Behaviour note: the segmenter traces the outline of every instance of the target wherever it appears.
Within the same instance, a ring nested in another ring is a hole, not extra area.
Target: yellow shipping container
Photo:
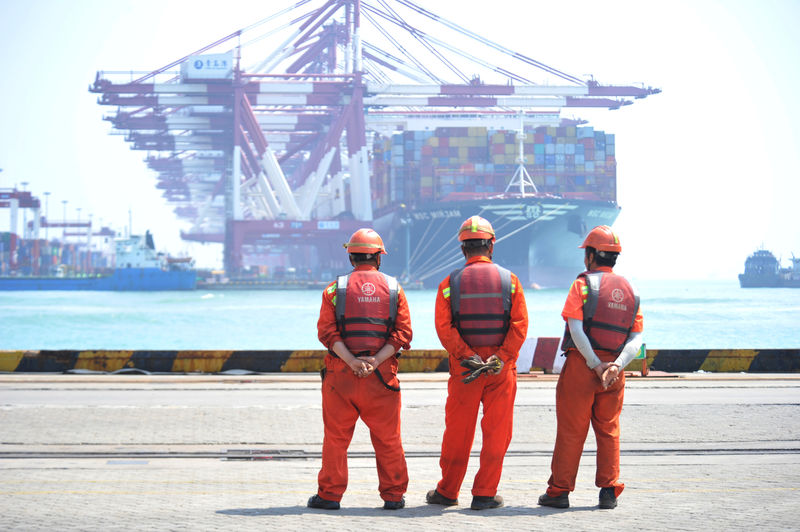
[[[420,183],[422,187],[429,187],[433,186],[433,178],[431,177],[421,177],[420,179]]]
[[[575,137],[576,135],[576,127],[574,126],[567,126],[566,131],[567,138],[568,137]]]
[[[505,141],[505,137],[503,133],[494,133],[492,136],[492,143],[495,144],[503,144]]]
[[[506,144],[505,147],[505,153],[508,154],[515,154],[516,152],[516,145],[512,144]]]
[[[486,134],[486,129],[482,127],[469,127],[468,130],[468,136],[471,137],[476,137],[485,136]]]
[[[547,135],[549,135],[555,137],[557,134],[557,128],[555,127],[547,127]]]
[[[439,145],[439,138],[437,137],[430,137],[428,140],[428,145],[434,147],[438,147]]]
[[[459,147],[458,151],[458,155],[460,159],[464,159],[464,160],[468,159],[468,155],[469,149],[468,147]]]

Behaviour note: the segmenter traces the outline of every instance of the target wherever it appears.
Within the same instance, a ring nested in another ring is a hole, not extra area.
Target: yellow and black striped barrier
[[[289,351],[273,350],[192,350],[186,351],[122,350],[40,350],[36,351],[0,351],[0,372],[61,372],[81,370],[113,373],[136,370],[152,373],[220,373],[232,370],[240,370],[261,373],[288,372],[317,372],[323,367],[326,350]],[[715,372],[789,373],[800,372],[800,349],[653,350],[646,350],[647,367],[651,370],[672,373],[689,373],[698,371]],[[401,372],[425,372],[448,371],[448,358],[445,350],[407,350],[399,359]],[[640,361],[634,360],[627,369],[639,370]]]
[[[679,350],[651,350],[646,351],[647,365],[650,369],[674,373],[686,373],[698,371],[715,372],[787,373],[800,372],[800,349],[729,349],[711,350],[701,349]]]
[[[242,370],[262,373],[285,372],[318,372],[324,365],[325,350],[290,351],[274,350],[247,351],[243,350],[189,350],[179,351],[135,350],[53,350],[21,351],[0,351],[0,372],[61,372],[79,370],[106,372],[110,373],[137,370],[153,373],[220,373],[232,370]],[[447,371],[447,353],[442,350],[407,350],[399,359],[401,372]]]

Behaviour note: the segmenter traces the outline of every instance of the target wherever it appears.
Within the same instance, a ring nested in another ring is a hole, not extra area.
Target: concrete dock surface
[[[478,428],[471,463],[456,507],[425,505],[425,494],[439,479],[438,457],[443,429],[447,373],[401,373],[404,442],[410,477],[405,510],[383,511],[368,430],[360,421],[350,448],[350,481],[339,511],[307,509],[306,500],[315,493],[323,433],[319,376],[312,374],[220,375],[77,375],[0,373],[0,530],[61,530],[461,530],[478,527],[495,530],[571,529],[576,530],[797,530],[800,503],[800,374],[688,374],[628,379],[622,421],[621,480],[627,485],[616,510],[597,509],[598,488],[594,487],[594,438],[590,429],[570,509],[560,510],[538,507],[535,500],[545,490],[556,427],[554,402],[557,375],[520,375],[515,412],[515,429],[498,492],[506,500],[503,508],[478,512],[469,509],[471,484],[477,467],[481,436]]]

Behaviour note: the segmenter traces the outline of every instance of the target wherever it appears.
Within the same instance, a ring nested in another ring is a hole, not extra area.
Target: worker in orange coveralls
[[[340,276],[324,290],[318,324],[318,339],[328,350],[323,371],[322,398],[324,433],[321,469],[318,476],[318,493],[309,499],[308,507],[332,510],[338,509],[348,481],[347,452],[359,416],[368,427],[375,452],[379,481],[379,490],[385,509],[394,510],[404,508],[404,496],[408,482],[407,466],[401,440],[400,427],[401,395],[397,376],[399,349],[409,349],[412,333],[409,309],[405,295],[396,279],[380,272],[381,255],[386,253],[381,237],[372,229],[358,229],[345,246],[354,269],[349,275]]]
[[[562,348],[567,356],[557,384],[556,395],[557,434],[551,465],[551,475],[546,493],[539,497],[539,505],[561,508],[569,508],[569,493],[574,490],[579,463],[590,424],[594,429],[597,447],[595,484],[600,488],[599,508],[614,509],[625,485],[619,481],[619,455],[620,415],[623,403],[625,377],[623,370],[640,349],[643,324],[638,295],[628,281],[612,271],[621,248],[618,236],[607,226],[599,226],[590,231],[580,248],[585,248],[584,261],[587,271],[580,274],[570,289],[562,314],[567,323]]]
[[[483,402],[481,426],[483,441],[480,457],[480,466],[473,483],[471,510],[483,510],[503,506],[503,498],[497,494],[504,458],[512,437],[514,403],[516,392],[516,360],[527,333],[528,317],[522,286],[516,275],[492,262],[495,233],[490,223],[479,216],[472,216],[462,224],[458,236],[466,262],[464,267],[455,271],[440,283],[435,306],[435,324],[440,341],[449,354],[450,373],[445,413],[445,424],[440,461],[442,477],[435,489],[427,492],[426,503],[449,506],[458,504],[458,495],[467,469],[479,408]],[[471,357],[475,363],[488,362],[497,364],[497,368],[470,382],[463,382],[461,362]]]

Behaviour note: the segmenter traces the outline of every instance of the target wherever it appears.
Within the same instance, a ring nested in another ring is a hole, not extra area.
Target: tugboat
[[[745,260],[745,272],[738,275],[741,288],[770,287],[779,287],[800,288],[800,258],[791,257],[792,265],[788,268],[782,268],[779,261],[770,251],[761,249],[756,251]]]

